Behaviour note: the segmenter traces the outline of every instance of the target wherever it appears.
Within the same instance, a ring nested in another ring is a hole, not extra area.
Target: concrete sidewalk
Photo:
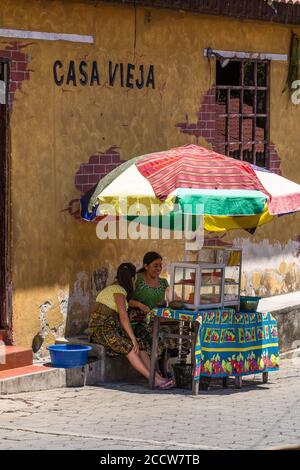
[[[176,389],[168,391],[151,391],[144,382],[139,385],[121,384],[110,384],[80,388],[66,388],[36,392],[29,392],[0,398],[0,449],[129,449],[172,449],[176,450],[225,449],[263,449],[279,446],[300,444],[300,358],[283,361],[280,371],[270,374],[270,383],[261,384],[261,375],[250,377],[244,380],[242,390],[235,390],[232,384],[227,390],[217,386],[206,392],[202,392],[197,396],[191,396],[189,392]]]

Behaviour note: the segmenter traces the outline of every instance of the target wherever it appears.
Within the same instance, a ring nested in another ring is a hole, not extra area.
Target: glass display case
[[[224,292],[224,307],[236,306],[239,311],[240,303],[240,296],[241,274],[242,250],[235,248],[227,248],[227,249],[218,253],[218,260],[222,259],[225,264]]]
[[[174,263],[171,267],[170,292],[170,300],[182,300],[187,308],[193,309],[200,308],[212,308],[235,307],[239,312],[240,304],[241,268],[242,264],[242,249],[238,247],[228,246],[204,246],[200,251],[192,251],[186,250],[183,262]]]
[[[185,308],[191,309],[220,308],[223,306],[224,290],[225,268],[224,264],[195,263],[183,262],[179,262],[171,264],[170,293],[170,301],[177,300],[181,300],[184,304]]]

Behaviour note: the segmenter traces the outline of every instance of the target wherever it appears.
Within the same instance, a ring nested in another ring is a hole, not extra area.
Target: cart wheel
[[[268,372],[263,372],[262,375],[262,379],[263,383],[268,383]]]
[[[222,382],[222,386],[223,388],[227,388],[228,386],[228,377],[223,377]]]
[[[242,388],[242,376],[239,376],[235,377],[235,388],[240,389]]]

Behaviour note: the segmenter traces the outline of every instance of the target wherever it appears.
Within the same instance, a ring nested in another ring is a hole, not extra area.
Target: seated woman
[[[155,252],[147,252],[143,259],[143,267],[138,271],[135,289],[132,299],[129,303],[130,306],[141,309],[144,313],[148,313],[153,308],[159,306],[164,306],[166,303],[166,291],[168,287],[168,281],[160,276],[162,269],[162,256]]]
[[[130,263],[122,263],[117,270],[116,282],[102,290],[97,297],[97,307],[91,315],[89,322],[89,333],[91,341],[102,345],[108,350],[112,351],[120,355],[125,355],[133,367],[146,378],[149,379],[150,373],[150,360],[145,347],[143,340],[137,339],[132,329],[127,312],[128,305],[127,301],[131,298],[134,290],[135,283],[136,269],[134,265]],[[157,372],[155,378],[155,383],[158,388],[163,389],[171,388],[174,384],[171,380],[165,379]]]
[[[129,311],[130,319],[137,323],[134,330],[137,337],[143,340],[148,350],[151,355],[152,339],[152,322],[148,325],[145,321],[145,315],[153,308],[166,305],[166,298],[168,294],[168,281],[160,276],[162,269],[162,259],[161,255],[155,252],[147,252],[143,259],[143,267],[138,271],[135,289],[132,298],[129,302],[130,309]],[[166,349],[176,350],[177,346],[176,341],[170,339],[163,341],[160,337],[158,347],[158,357],[160,358]],[[161,331],[169,332],[170,326],[162,326]]]

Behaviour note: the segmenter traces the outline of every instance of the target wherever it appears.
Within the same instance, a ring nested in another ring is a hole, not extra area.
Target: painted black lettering
[[[123,67],[123,63],[120,63],[120,79],[121,87],[124,87],[124,78]]]
[[[127,73],[126,86],[129,88],[133,88],[134,86],[134,84],[132,82],[134,78],[133,72],[135,68],[136,67],[132,64],[128,64],[127,67]]]
[[[141,89],[142,87],[143,89],[144,83],[144,66],[142,65],[141,64],[139,68],[140,72],[140,79],[135,81],[137,88]]]
[[[62,74],[61,73],[60,78],[58,78],[58,73],[57,69],[60,68],[60,70],[63,66],[63,64],[61,61],[57,60],[56,60],[53,65],[53,74],[55,83],[57,86],[61,86],[63,84],[64,80],[64,75]]]
[[[80,78],[80,84],[84,86],[87,85],[88,81],[88,74],[86,69],[87,67],[87,63],[85,61],[81,61],[79,66]]]
[[[72,61],[70,61],[67,78],[66,83],[67,85],[71,83],[69,82],[73,82],[73,85],[76,86],[76,78],[75,67],[75,63],[72,59]]]
[[[111,61],[109,63],[109,85],[112,86],[114,85],[118,68],[119,64],[116,64],[113,69],[113,65]]]
[[[152,65],[150,65],[147,79],[146,83],[146,87],[150,87],[148,86],[152,85],[152,88],[155,89],[155,85],[154,72],[154,66]]]
[[[97,62],[95,61],[92,62],[92,67],[91,78],[90,85],[93,85],[94,83],[95,80],[97,84],[100,85],[100,80],[99,75]]]

